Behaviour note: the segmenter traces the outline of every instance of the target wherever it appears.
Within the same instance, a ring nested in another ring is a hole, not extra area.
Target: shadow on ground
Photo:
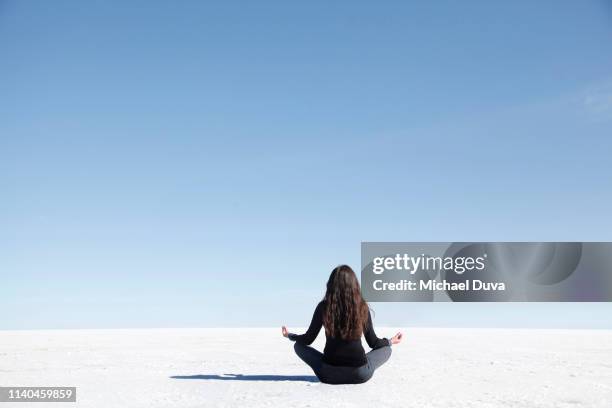
[[[255,375],[233,374],[214,375],[212,374],[198,374],[200,375],[176,376],[172,376],[169,378],[176,379],[203,380],[213,380],[236,381],[287,381],[310,382],[319,382],[318,378],[314,376],[286,375]]]

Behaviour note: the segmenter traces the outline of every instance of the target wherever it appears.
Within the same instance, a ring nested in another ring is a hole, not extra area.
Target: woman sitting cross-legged
[[[310,325],[306,333],[300,335],[289,333],[286,327],[282,326],[282,334],[295,342],[294,348],[297,355],[310,366],[321,382],[332,384],[357,384],[367,382],[373,375],[374,371],[386,362],[391,354],[391,345],[401,343],[403,333],[398,333],[390,339],[378,338],[375,334],[368,306],[362,297],[358,280],[353,270],[347,264],[334,268],[329,278],[324,299],[317,305]],[[309,346],[316,338],[320,331],[321,327],[325,327],[326,342],[323,354]],[[372,350],[366,354],[361,343],[362,334]]]

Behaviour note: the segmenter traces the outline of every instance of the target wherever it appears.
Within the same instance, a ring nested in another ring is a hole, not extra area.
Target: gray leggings
[[[310,366],[321,382],[331,384],[357,384],[367,382],[373,375],[375,370],[384,364],[391,357],[391,347],[387,346],[370,351],[366,354],[367,362],[365,365],[358,367],[352,367],[334,366],[327,364],[322,360],[323,354],[312,347],[303,345],[299,343],[295,343],[294,348],[296,353],[306,364]]]

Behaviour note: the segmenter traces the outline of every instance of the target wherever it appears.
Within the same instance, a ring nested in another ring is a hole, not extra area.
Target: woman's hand
[[[391,344],[398,344],[402,341],[403,337],[403,334],[400,332],[397,333],[397,334],[390,339]]]
[[[282,335],[287,338],[289,333],[286,327],[284,326],[282,326]]]

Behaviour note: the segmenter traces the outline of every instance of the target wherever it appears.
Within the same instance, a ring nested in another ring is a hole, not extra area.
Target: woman
[[[281,327],[283,336],[295,341],[294,349],[297,355],[310,366],[321,382],[332,384],[355,384],[367,382],[372,376],[375,370],[387,361],[391,354],[391,345],[401,343],[402,334],[398,333],[390,339],[378,338],[375,334],[368,306],[362,297],[358,280],[353,270],[347,264],[334,268],[329,278],[324,299],[317,305],[309,328],[304,334],[298,335],[288,332],[286,326]],[[325,327],[326,343],[323,354],[309,346],[316,338],[322,326]],[[361,343],[362,334],[372,350],[366,354]]]

